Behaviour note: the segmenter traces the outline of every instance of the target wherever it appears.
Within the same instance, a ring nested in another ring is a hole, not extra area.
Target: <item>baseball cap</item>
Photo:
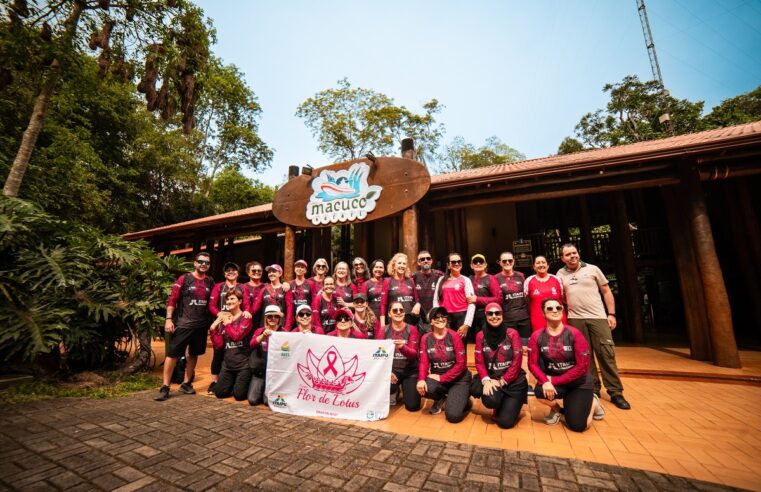
[[[485,264],[486,260],[485,255],[478,253],[471,257],[471,262],[472,262],[476,259],[480,258]]]
[[[345,308],[343,308],[338,310],[333,314],[332,319],[336,319],[341,315],[345,315],[349,316],[350,319],[353,319],[353,314],[350,309]]]
[[[240,271],[240,269],[239,265],[233,262],[226,262],[223,267],[223,271],[226,271],[230,269],[233,269],[237,271]]]
[[[306,268],[308,267],[308,263],[304,260],[302,259],[300,259],[296,261],[295,260],[294,267],[300,265]]]
[[[274,265],[267,266],[265,269],[267,272],[276,271],[280,273],[282,276],[283,270],[281,266],[277,264],[272,264]]]
[[[309,311],[310,313],[312,312],[311,307],[307,304],[302,304],[298,306],[296,310],[296,315],[297,315],[304,311]]]
[[[269,305],[265,308],[264,313],[264,315],[277,315],[281,317],[283,316],[283,314],[279,306],[275,305]]]

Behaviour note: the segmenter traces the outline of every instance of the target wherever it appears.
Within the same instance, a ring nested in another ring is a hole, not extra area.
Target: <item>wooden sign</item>
[[[313,175],[302,175],[289,180],[276,194],[273,203],[273,212],[277,219],[286,224],[296,227],[320,227],[372,221],[397,213],[418,202],[430,188],[430,174],[424,165],[414,160],[396,157],[378,157],[373,160],[362,158],[315,169]]]

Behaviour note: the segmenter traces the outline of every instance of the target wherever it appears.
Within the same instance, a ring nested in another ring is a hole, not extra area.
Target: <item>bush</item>
[[[59,220],[43,211],[33,203],[15,198],[0,197],[0,327],[0,361],[35,361],[46,354],[51,354],[64,369],[87,369],[97,367],[115,367],[124,362],[134,345],[141,365],[147,364],[145,357],[146,346],[163,323],[163,310],[172,283],[178,271],[187,271],[189,264],[175,257],[159,258],[145,243],[124,241],[117,236],[106,235],[91,227]]]

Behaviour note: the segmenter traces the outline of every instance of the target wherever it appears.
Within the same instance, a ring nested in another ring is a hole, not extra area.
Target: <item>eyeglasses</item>
[[[432,261],[432,257],[428,256],[429,257],[422,257],[418,258],[418,261],[423,262]]]
[[[357,263],[353,265],[355,269],[356,268],[364,268],[364,265],[361,263]]]
[[[269,315],[265,315],[265,319],[280,319],[280,315],[276,315],[273,314]]]
[[[473,260],[472,259],[472,264],[477,265],[481,265],[485,263],[483,259],[478,258]]]
[[[462,264],[462,260],[451,260],[450,259],[449,264],[454,265],[460,265]]]
[[[406,311],[402,308],[394,308],[390,311],[394,314],[402,314]]]
[[[302,311],[296,316],[300,318],[311,317],[312,313],[307,311]]]
[[[439,315],[434,317],[433,317],[431,321],[438,322],[447,320],[447,317],[443,315]]]
[[[551,312],[555,311],[558,312],[562,312],[564,308],[563,307],[562,305],[558,305],[556,306],[547,306],[545,307],[545,311]]]
[[[263,270],[258,269],[254,269],[249,272],[252,274],[262,274],[263,272]]]
[[[204,265],[208,266],[210,263],[210,261],[206,260],[196,260],[196,263],[200,265]]]
[[[514,259],[503,259],[499,261],[503,264],[510,264],[514,263]]]
[[[351,320],[351,318],[347,316],[343,315],[339,316],[336,319],[337,322],[347,322]]]
[[[491,317],[500,317],[502,316],[502,312],[500,311],[490,311],[486,313],[486,314]]]

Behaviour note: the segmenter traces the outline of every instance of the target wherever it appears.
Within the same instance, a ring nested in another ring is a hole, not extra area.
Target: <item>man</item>
[[[433,298],[435,291],[435,287],[439,278],[443,276],[444,272],[432,268],[432,255],[427,250],[423,250],[418,253],[417,260],[419,270],[412,274],[412,278],[415,284],[418,295],[418,299],[421,305],[421,313],[428,314],[433,306]]]
[[[210,255],[206,253],[198,253],[195,258],[195,271],[181,275],[173,285],[167,307],[165,326],[165,332],[172,335],[167,344],[163,375],[163,384],[155,398],[156,401],[163,401],[169,398],[171,377],[178,358],[184,356],[187,348],[187,364],[183,381],[179,389],[183,394],[195,394],[192,381],[198,356],[205,353],[207,342],[207,334],[211,321],[208,309],[209,300],[214,283],[212,277],[205,275],[210,266]]]
[[[614,345],[611,332],[617,326],[614,298],[607,279],[598,267],[581,261],[576,246],[568,242],[561,247],[561,259],[566,266],[556,273],[562,282],[568,308],[568,322],[582,332],[589,342],[592,353],[590,360],[590,371],[595,381],[595,393],[599,396],[601,389],[601,384],[595,359],[599,362],[604,384],[613,404],[621,409],[627,410],[632,408],[623,395],[623,387],[617,371]]]

